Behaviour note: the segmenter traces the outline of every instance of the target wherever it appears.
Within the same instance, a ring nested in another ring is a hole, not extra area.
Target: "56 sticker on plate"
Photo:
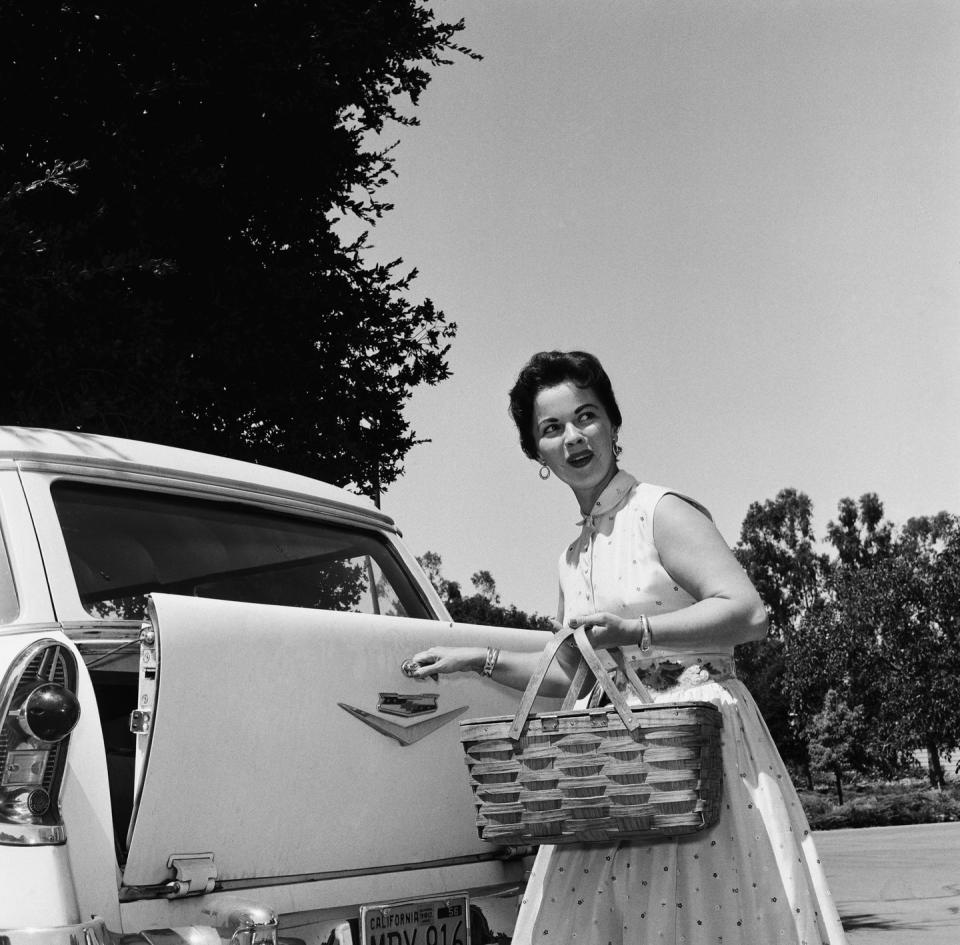
[[[469,945],[469,908],[467,896],[453,896],[435,899],[400,902],[362,906],[360,912],[360,921],[362,945]]]

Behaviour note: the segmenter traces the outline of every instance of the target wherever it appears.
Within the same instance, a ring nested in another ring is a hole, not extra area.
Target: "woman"
[[[619,647],[658,702],[708,701],[718,706],[723,716],[724,797],[719,821],[709,829],[671,841],[541,846],[522,903],[512,943],[621,945],[725,943],[729,945],[837,945],[845,940],[796,792],[751,696],[734,675],[733,646],[764,636],[767,616],[759,596],[700,504],[671,490],[641,482],[618,468],[620,412],[608,377],[597,359],[586,352],[540,352],[523,368],[510,394],[510,407],[525,455],[540,462],[542,479],[555,475],[573,490],[583,516],[580,536],[560,555],[560,622],[585,627],[595,648]],[[415,656],[422,675],[472,670],[522,690],[540,654],[436,646]],[[568,689],[579,655],[566,646],[560,667],[555,664],[545,690],[560,695]]]

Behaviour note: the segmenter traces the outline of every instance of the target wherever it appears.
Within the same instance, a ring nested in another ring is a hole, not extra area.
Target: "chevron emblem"
[[[341,702],[337,704],[348,713],[382,734],[399,742],[403,746],[408,746],[417,742],[467,711],[470,706],[464,706],[450,711],[442,715],[405,726],[393,722],[376,716],[366,711]]]

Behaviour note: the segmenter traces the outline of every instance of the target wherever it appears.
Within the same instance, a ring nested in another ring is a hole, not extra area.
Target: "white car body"
[[[357,917],[362,905],[468,894],[474,904],[510,915],[523,881],[525,851],[503,850],[478,840],[457,719],[513,714],[518,695],[472,673],[416,681],[400,671],[404,660],[431,643],[543,648],[545,633],[454,624],[389,518],[366,500],[310,478],[227,459],[140,442],[46,430],[0,427],[0,682],[0,699],[9,702],[0,756],[0,940],[11,945],[105,945],[116,942],[256,944],[290,938],[312,945],[359,944]],[[79,722],[57,745],[23,735],[27,686],[13,678],[33,651],[61,664],[79,703]],[[337,580],[337,601],[363,597],[406,616],[302,606],[319,570]],[[50,792],[21,770],[24,761],[61,769]],[[180,543],[161,533],[167,521],[186,536]],[[275,603],[287,589],[302,605]],[[216,597],[268,596],[270,603]]]

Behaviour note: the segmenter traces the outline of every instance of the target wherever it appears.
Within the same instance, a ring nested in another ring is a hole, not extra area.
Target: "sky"
[[[394,130],[397,177],[380,194],[396,207],[370,234],[377,255],[420,270],[408,297],[430,297],[459,327],[449,355],[452,378],[414,393],[406,414],[423,443],[408,453],[404,475],[381,498],[414,553],[438,552],[445,576],[468,587],[475,570],[490,570],[504,603],[551,616],[556,609],[558,553],[577,533],[578,507],[571,492],[522,454],[507,411],[507,392],[530,354],[543,349],[585,349],[599,356],[611,377],[624,416],[621,465],[639,478],[687,493],[707,505],[727,543],[735,545],[747,507],[792,486],[811,496],[819,536],[842,498],[876,491],[893,523],[942,510],[960,512],[960,144],[960,5],[953,0],[483,0],[436,0],[439,17],[467,22],[459,40],[484,56],[438,69],[416,112],[421,126]]]

